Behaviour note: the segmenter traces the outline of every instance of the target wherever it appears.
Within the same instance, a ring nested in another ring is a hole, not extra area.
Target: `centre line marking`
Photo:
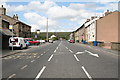
[[[12,74],[12,75],[8,77],[8,79],[12,78],[17,74]]]
[[[26,65],[21,68],[21,69],[25,69],[28,65]]]
[[[46,67],[47,66],[43,66],[43,67],[36,77],[35,80],[38,80],[45,69]]]
[[[66,49],[68,49],[67,46]]]
[[[79,60],[75,54],[74,55],[75,58],[78,62]]]
[[[53,55],[53,53],[48,60],[49,61],[52,59]]]
[[[40,56],[36,57],[39,58],[40,58]]]
[[[32,62],[36,61],[34,60],[30,61]]]
[[[57,46],[56,51],[58,48]]]
[[[87,71],[83,65],[82,68],[85,73],[90,80],[94,80],[92,78]]]
[[[54,54],[56,51],[55,49]]]

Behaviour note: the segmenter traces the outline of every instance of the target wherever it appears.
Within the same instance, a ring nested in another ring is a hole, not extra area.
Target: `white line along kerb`
[[[41,74],[42,74],[46,67],[47,66],[43,66],[43,67],[36,77],[35,80],[39,80],[37,79],[40,78]]]
[[[25,69],[28,65],[26,65],[21,68],[21,69]]]
[[[94,80],[92,78],[84,67],[83,65],[82,68],[85,73],[90,80]]]
[[[74,55],[75,58],[78,62],[79,60],[75,54]]]
[[[12,78],[17,74],[12,74],[12,75],[8,77],[8,79]]]
[[[52,59],[53,55],[53,53],[48,60],[49,61]]]

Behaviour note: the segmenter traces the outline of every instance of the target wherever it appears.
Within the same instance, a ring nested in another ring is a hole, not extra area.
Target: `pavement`
[[[55,41],[57,42],[46,44],[45,44],[42,46],[36,47],[29,50],[24,51],[17,54],[12,55],[2,58],[2,75],[3,79],[1,80],[119,80],[118,77],[118,56],[117,54],[112,52],[110,53],[106,51],[105,52],[101,51],[98,50],[102,48],[96,48],[81,44],[68,43],[67,41]]]
[[[44,46],[44,44],[39,44],[41,45],[36,46],[38,45],[34,45],[30,46],[26,49],[18,50],[20,49],[14,49],[13,51],[8,49],[4,50],[1,51],[0,58],[3,57],[4,57],[16,54],[22,52],[24,52],[30,50],[34,48],[37,48],[41,46]],[[50,43],[45,43],[48,44]]]

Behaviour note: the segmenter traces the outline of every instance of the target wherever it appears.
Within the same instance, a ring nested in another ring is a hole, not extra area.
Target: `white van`
[[[12,46],[14,47],[21,48],[19,49],[27,48],[27,45],[25,39],[21,37],[12,37],[14,38],[10,37],[9,40],[9,47],[11,50]],[[13,42],[13,46],[12,44]]]

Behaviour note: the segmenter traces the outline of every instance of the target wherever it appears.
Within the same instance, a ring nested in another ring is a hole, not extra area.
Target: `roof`
[[[20,23],[21,23],[30,27],[31,27],[31,26],[19,20],[17,20],[10,16],[6,15],[2,15],[0,16],[5,16],[13,20],[15,20],[15,22]],[[8,20],[4,19],[2,20],[4,20],[8,22],[10,22]]]
[[[0,29],[0,31],[3,35],[12,36],[12,33],[9,29]],[[14,37],[16,35],[14,34],[13,34]]]

